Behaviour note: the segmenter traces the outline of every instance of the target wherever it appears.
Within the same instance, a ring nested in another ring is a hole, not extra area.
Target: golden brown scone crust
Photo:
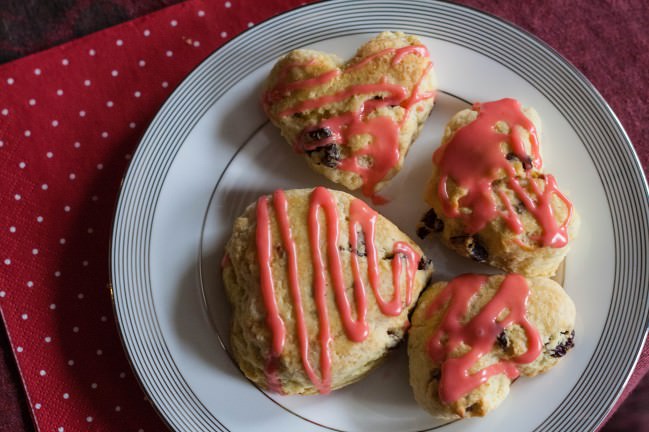
[[[568,252],[572,241],[576,238],[580,224],[580,218],[574,207],[567,229],[568,243],[562,247],[541,246],[536,239],[542,231],[537,219],[525,207],[510,186],[505,172],[500,170],[496,180],[492,182],[492,197],[496,204],[498,212],[504,213],[508,210],[498,193],[504,193],[518,214],[523,227],[523,234],[516,234],[510,229],[503,218],[497,218],[491,221],[480,231],[471,235],[467,234],[465,223],[461,218],[450,218],[445,215],[437,190],[440,179],[439,168],[434,164],[431,178],[425,192],[425,199],[433,211],[425,216],[428,222],[421,222],[435,232],[439,233],[438,237],[445,245],[459,254],[501,269],[507,272],[519,273],[528,276],[553,276]],[[527,189],[529,182],[533,181],[542,192],[545,188],[544,173],[533,166],[526,171],[522,161],[513,157],[510,162],[516,173],[516,177],[522,188]],[[458,130],[474,121],[479,113],[473,109],[466,109],[456,113],[446,126],[441,144],[449,142]],[[569,208],[563,200],[553,194],[551,204],[555,220],[561,225],[568,217]],[[466,194],[466,190],[458,186],[452,179],[448,179],[446,185],[450,202],[458,205],[459,200]],[[539,136],[541,131],[541,121],[536,111],[532,108],[527,108],[522,111],[534,124]],[[522,141],[527,154],[531,155],[531,146],[529,132],[521,128]],[[503,142],[501,146],[503,154],[511,154],[513,149],[509,143]],[[509,131],[509,125],[503,122],[498,122],[495,128],[505,133]],[[460,207],[460,212],[470,211]]]
[[[495,375],[460,399],[448,405],[442,403],[438,395],[441,364],[432,360],[428,352],[428,341],[440,324],[446,310],[447,304],[436,311],[430,318],[426,317],[429,306],[449,283],[439,282],[434,284],[423,293],[412,316],[412,325],[409,331],[408,350],[410,373],[410,383],[416,399],[420,405],[435,417],[452,419],[462,417],[484,416],[502,402],[509,392],[511,382],[505,374]],[[541,353],[532,363],[515,365],[522,376],[533,376],[545,372],[555,365],[558,361],[573,345],[575,317],[575,305],[559,284],[548,278],[536,277],[526,279],[530,291],[525,318],[538,330],[543,346]],[[521,325],[512,324],[494,341],[492,350],[483,356],[469,372],[473,373],[502,359],[509,360],[521,355],[527,351],[527,337]],[[505,275],[490,276],[472,299],[462,321],[466,323],[477,314],[493,297],[498,291]],[[460,348],[450,355],[456,358],[465,352]]]
[[[316,125],[321,121],[345,113],[357,111],[364,102],[375,97],[386,96],[375,92],[357,94],[334,103],[329,103],[320,108],[307,110],[294,115],[282,115],[282,112],[302,102],[338,93],[353,85],[387,83],[403,86],[410,95],[418,84],[419,95],[436,90],[436,76],[428,58],[414,53],[406,54],[398,63],[392,63],[394,53],[387,53],[371,60],[359,67],[339,75],[336,79],[305,89],[294,89],[284,93],[278,99],[264,105],[270,119],[280,130],[285,139],[293,146],[303,131]],[[300,49],[291,52],[279,60],[272,70],[266,84],[266,94],[279,86],[302,80],[312,79],[337,69],[344,70],[361,62],[366,58],[387,49],[422,45],[416,37],[398,32],[383,32],[359,48],[355,56],[345,64],[334,55],[312,50]],[[418,135],[434,104],[434,98],[430,97],[417,102],[408,110],[399,105],[381,107],[369,113],[368,118],[384,116],[402,123],[398,139],[399,158],[396,164],[374,188],[374,192],[380,190],[401,168],[409,148]],[[349,143],[340,143],[336,152],[325,155],[324,150],[304,153],[304,157],[311,168],[331,180],[351,190],[356,190],[362,186],[362,178],[355,172],[344,170],[337,166],[338,162],[350,157],[351,149],[356,150],[372,144],[372,138],[366,134],[352,136]],[[362,160],[363,164],[371,166],[372,160]],[[291,67],[298,64],[304,67]]]
[[[432,271],[432,264],[424,257],[420,248],[394,225],[379,214],[376,224],[375,244],[378,252],[380,273],[380,294],[385,301],[392,300],[392,274],[393,246],[396,241],[407,243],[423,258],[415,272],[411,303],[405,306],[405,284],[401,284],[400,295],[403,308],[398,316],[385,316],[379,309],[367,276],[367,258],[360,249],[357,254],[367,298],[367,319],[370,329],[367,338],[361,342],[352,342],[345,334],[334,298],[329,274],[327,274],[327,306],[331,329],[332,390],[356,381],[370,371],[403,337],[409,324],[408,313],[414,306]],[[266,310],[262,299],[256,243],[256,204],[252,204],[234,223],[232,235],[226,247],[229,264],[223,267],[223,278],[227,295],[233,307],[233,318],[230,341],[233,356],[246,376],[260,387],[268,389],[266,369],[272,335],[266,323]],[[305,372],[300,355],[296,329],[295,309],[290,295],[287,272],[287,254],[282,242],[271,197],[268,198],[272,238],[272,273],[279,312],[286,326],[286,344],[279,360],[278,378],[282,391],[287,394],[312,394],[318,391]],[[313,270],[307,224],[307,219],[311,189],[286,190],[291,230],[297,245],[298,273],[310,349],[310,362],[317,374],[320,374],[319,357],[320,353],[318,317],[313,294]],[[343,192],[330,190],[331,194],[335,197],[340,224],[339,249],[343,266],[346,293],[353,311],[355,307],[351,261],[352,252],[348,236],[348,222],[349,206],[354,197]],[[321,210],[320,214],[323,237],[326,223]]]

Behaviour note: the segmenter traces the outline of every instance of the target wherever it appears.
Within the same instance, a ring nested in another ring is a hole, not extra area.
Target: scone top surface
[[[442,231],[442,240],[449,246],[462,254],[506,270],[532,276],[552,276],[567,253],[569,242],[577,235],[578,217],[567,197],[559,190],[554,176],[543,172],[539,138],[540,120],[533,108],[522,109],[520,103],[512,98],[477,104],[456,114],[447,125],[440,148],[433,155],[433,174],[425,196],[433,211],[431,220],[440,219],[434,230]]]
[[[434,102],[436,80],[427,49],[416,37],[400,33],[384,32],[362,46],[351,60],[344,64],[335,56],[317,51],[301,49],[293,51],[278,61],[269,77],[263,99],[264,107],[271,121],[280,128],[282,134],[298,153],[303,153],[310,166],[330,179],[352,190],[360,188],[366,196],[372,196],[400,170],[407,152],[429,114]]]
[[[493,276],[469,274],[460,276],[449,282],[436,283],[424,292],[413,314],[408,346],[410,369],[410,382],[416,398],[420,405],[436,417],[449,418],[482,416],[499,405],[508,394],[511,381],[521,375],[534,376],[549,369],[573,346],[575,311],[573,302],[556,282],[546,278],[527,278],[514,274]]]
[[[345,193],[319,187],[315,189],[277,191],[271,196],[262,196],[235,221],[232,237],[226,246],[227,259],[223,271],[226,292],[234,308],[231,341],[233,355],[246,376],[261,387],[286,394],[324,393],[358,380],[376,364],[403,336],[409,324],[408,315],[431,272],[431,265],[418,247],[392,224],[361,201]]]

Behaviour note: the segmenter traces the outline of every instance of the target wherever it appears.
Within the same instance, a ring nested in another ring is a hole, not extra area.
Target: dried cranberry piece
[[[488,254],[487,250],[480,242],[476,236],[462,235],[460,236],[455,236],[450,238],[451,243],[458,247],[465,249],[469,257],[478,262],[486,262],[488,259]]]
[[[429,235],[430,234],[430,230],[426,227],[424,226],[419,226],[416,231],[417,236],[422,239],[423,239]]]
[[[332,130],[327,127],[323,127],[318,129],[307,132],[308,137],[313,141],[319,141],[332,136],[333,135]]]
[[[366,248],[365,243],[363,239],[360,239],[357,244],[357,248],[353,248],[353,246],[349,242],[347,249],[343,246],[339,246],[338,249],[342,252],[348,252],[353,253],[359,257],[363,258],[367,256]]]
[[[569,337],[562,343],[558,345],[553,349],[548,352],[550,352],[550,356],[556,358],[560,358],[564,356],[570,349],[574,347],[574,339],[575,333],[573,329],[569,334],[568,331],[562,332],[560,333],[564,335],[569,335]]]
[[[497,336],[497,342],[502,349],[505,350],[506,350],[509,344],[509,343],[508,339],[504,330]]]
[[[516,159],[520,161],[525,171],[527,171],[531,169],[533,164],[532,158],[530,156],[526,156],[526,157],[522,159],[512,152],[508,153],[507,152],[506,158],[507,160],[512,161]]]
[[[523,166],[526,171],[531,169],[533,165],[533,163],[532,158],[528,156],[522,163],[523,163]]]
[[[387,330],[387,334],[391,341],[391,345],[387,348],[391,349],[395,349],[401,340],[403,336],[403,329],[392,328]]]
[[[418,264],[418,270],[424,270],[428,269],[431,265],[432,264],[432,260],[429,258],[425,256],[422,256]]]
[[[444,227],[444,222],[438,218],[436,212],[431,207],[425,214],[422,218],[422,222],[426,227],[435,232],[439,232],[443,231]]]
[[[340,162],[341,157],[341,153],[340,146],[335,144],[331,144],[323,147],[324,153],[324,157],[323,155],[322,161],[326,167],[334,168],[338,166]]]
[[[514,206],[514,210],[515,210],[517,214],[523,214],[526,208],[524,204],[521,202]]]
[[[339,145],[335,144],[329,144],[306,152],[309,156],[313,158],[315,153],[317,157],[316,163],[324,164],[326,166],[331,168],[335,168],[339,165],[341,157],[341,149]]]
[[[360,238],[357,243],[357,246],[355,252],[353,249],[353,251],[357,256],[362,257],[366,257],[367,255],[366,247],[365,242],[363,238]]]
[[[488,253],[485,247],[481,244],[477,242],[474,242],[473,246],[469,251],[471,258],[478,262],[486,262],[488,258]]]

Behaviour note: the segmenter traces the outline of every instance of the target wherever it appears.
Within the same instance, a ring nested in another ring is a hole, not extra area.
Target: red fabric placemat
[[[258,2],[253,0],[211,1],[193,0],[0,67],[0,269],[0,307],[38,429],[52,431],[104,430],[109,431],[159,431],[165,428],[144,397],[132,375],[117,334],[108,289],[108,248],[113,210],[120,181],[141,134],[173,88],[197,64],[222,43],[260,20],[304,3],[296,0],[277,0]],[[605,26],[606,16],[593,10],[592,29],[571,29],[560,16],[529,13],[523,16],[514,2],[467,0],[465,4],[477,6],[524,25],[546,40],[560,44],[572,39],[575,46],[557,47],[564,53],[587,42],[578,35],[596,33],[613,41],[618,40],[614,30],[598,31]],[[631,125],[631,137],[646,143],[638,123],[644,113],[614,106]],[[604,73],[596,68],[603,60],[595,56],[581,66],[597,86]],[[635,385],[649,368],[647,348],[626,392]],[[618,86],[602,81],[602,89],[614,92]],[[646,162],[649,146],[640,147],[641,158]]]

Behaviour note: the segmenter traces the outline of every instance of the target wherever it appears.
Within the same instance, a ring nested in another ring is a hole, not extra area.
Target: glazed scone
[[[234,310],[230,337],[232,354],[246,376],[262,388],[285,394],[302,394],[325,393],[356,381],[370,371],[403,337],[409,324],[408,315],[432,271],[432,263],[423,254],[419,247],[394,225],[363,202],[346,193],[318,187],[314,189],[278,190],[271,196],[262,196],[235,221],[231,238],[228,242],[222,271],[226,292]]]
[[[427,48],[415,37],[401,33],[384,32],[361,46],[354,57],[345,63],[331,54],[305,49],[292,51],[278,61],[270,73],[263,97],[264,110],[296,152],[303,154],[311,168],[351,190],[361,189],[366,196],[374,196],[401,168],[409,148],[415,139],[433,107],[436,87],[436,78]]]
[[[441,146],[433,155],[433,172],[425,193],[425,198],[431,209],[424,217],[418,232],[424,238],[430,231],[437,232],[443,243],[460,254],[480,262],[484,262],[508,272],[520,273],[529,276],[553,276],[568,252],[570,244],[578,232],[579,218],[571,203],[559,190],[553,176],[542,171],[542,162],[539,148],[540,118],[532,108],[523,109],[514,99],[504,99],[499,101],[477,104],[456,114],[446,127]]]
[[[498,406],[508,394],[511,382],[520,376],[534,376],[551,368],[574,344],[575,306],[560,285],[548,278],[527,278],[515,274],[491,276],[470,274],[460,276],[449,282],[440,282],[433,285],[423,293],[412,316],[412,325],[409,331],[408,346],[410,381],[416,401],[435,417],[452,419],[464,417],[483,416]]]

